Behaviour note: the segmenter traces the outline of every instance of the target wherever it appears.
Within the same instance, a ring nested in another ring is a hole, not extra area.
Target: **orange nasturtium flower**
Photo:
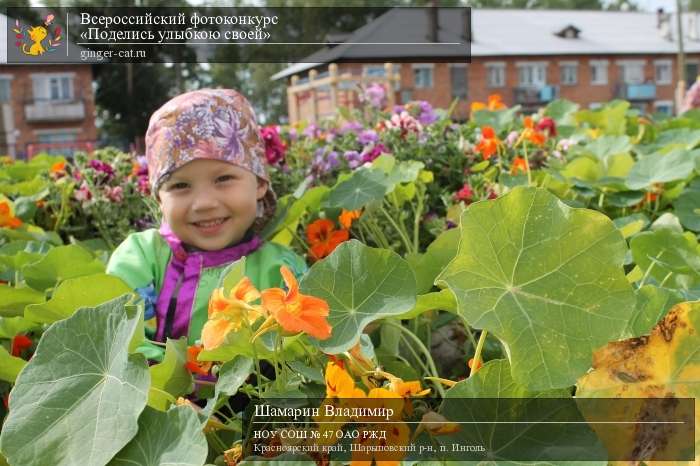
[[[473,113],[480,110],[487,110],[492,111],[504,109],[506,108],[506,105],[502,102],[500,94],[492,94],[488,96],[488,103],[478,102],[473,102],[471,105],[471,112]]]
[[[340,215],[338,220],[342,227],[347,230],[351,228],[353,221],[360,218],[361,214],[361,210],[353,210],[347,211],[349,210],[342,209],[341,215]]]
[[[12,211],[9,200],[0,199],[0,228],[6,227],[13,229],[17,228],[21,226],[23,222],[19,218],[15,217]]]
[[[64,161],[60,161],[53,164],[52,165],[50,169],[50,173],[57,174],[59,174],[65,172],[65,168],[66,162]]]
[[[280,270],[288,291],[277,288],[271,288],[261,292],[263,306],[270,316],[257,331],[256,337],[271,327],[275,322],[286,331],[294,333],[303,332],[320,340],[328,339],[331,335],[332,328],[327,319],[329,308],[327,302],[320,298],[301,294],[298,288],[298,284],[292,272],[283,265]]]
[[[516,175],[519,173],[524,173],[527,171],[527,167],[526,160],[522,157],[518,156],[513,159],[513,163],[511,169],[511,173],[512,175]]]
[[[326,398],[365,398],[364,392],[355,386],[355,382],[345,369],[340,364],[333,361],[328,361],[326,368],[325,376],[326,390]]]
[[[251,304],[261,298],[261,294],[253,285],[250,279],[244,276],[231,291],[229,297],[224,296],[223,288],[215,289],[209,301],[208,316],[209,320],[203,326],[201,340],[205,350],[209,350],[220,346],[228,333],[238,331],[242,326],[251,324],[258,318],[264,315],[260,306]]]
[[[207,375],[212,366],[212,362],[206,362],[198,361],[197,357],[202,350],[202,346],[198,345],[194,345],[187,348],[187,362],[185,363],[185,367],[191,374]]]
[[[527,140],[536,145],[540,146],[544,144],[546,140],[546,135],[542,132],[537,129],[531,117],[524,117],[524,129],[521,137],[526,140]]]
[[[500,141],[496,136],[495,132],[493,128],[489,126],[484,126],[481,130],[481,139],[475,147],[476,152],[481,153],[484,160],[488,159],[497,152]]]
[[[349,239],[349,232],[344,229],[336,230],[333,221],[326,219],[320,219],[315,221],[307,226],[306,234],[310,249],[311,254],[314,260],[318,260],[330,255],[339,244]]]

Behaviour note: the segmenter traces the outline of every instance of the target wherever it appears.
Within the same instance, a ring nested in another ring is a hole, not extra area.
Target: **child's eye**
[[[223,175],[216,178],[216,182],[219,183],[228,182],[226,181],[234,180],[235,178],[235,176],[226,174],[228,175]]]
[[[185,189],[189,187],[188,183],[182,182],[176,182],[178,183],[174,183],[169,186],[168,189],[172,191],[177,190],[181,190]]]

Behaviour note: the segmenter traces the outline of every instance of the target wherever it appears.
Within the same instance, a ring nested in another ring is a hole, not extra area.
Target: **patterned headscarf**
[[[258,222],[269,219],[274,213],[276,201],[265,166],[265,148],[255,117],[254,110],[245,97],[232,89],[201,89],[179,95],[167,102],[152,115],[145,138],[147,160],[149,172],[149,180],[153,193],[157,194],[159,187],[174,171],[193,160],[200,159],[209,159],[225,161],[248,170],[260,178],[268,182],[268,190],[262,200],[262,212]]]

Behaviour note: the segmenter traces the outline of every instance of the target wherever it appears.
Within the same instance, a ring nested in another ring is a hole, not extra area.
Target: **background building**
[[[455,55],[447,58],[452,63],[436,62],[434,56],[422,55],[419,49],[412,50],[411,63],[403,56],[379,56],[368,47],[345,45],[327,47],[274,75],[272,79],[287,79],[290,123],[302,119],[315,120],[334,113],[334,106],[339,100],[352,104],[356,96],[350,92],[361,76],[380,80],[393,75],[394,101],[427,100],[437,107],[448,108],[455,99],[460,99],[452,115],[458,119],[466,119],[470,101],[486,101],[488,94],[499,93],[507,105],[521,105],[526,110],[533,110],[559,97],[593,108],[616,97],[629,100],[633,106],[648,112],[673,113],[676,82],[679,78],[677,67],[678,38],[675,14],[656,12],[472,9],[470,15],[455,15],[454,10],[440,9],[437,24],[437,37],[444,42],[458,36],[471,44],[471,61]],[[396,9],[391,10],[346,38],[345,42],[378,42],[400,29],[410,27],[424,40],[435,36],[428,9]],[[685,78],[689,85],[696,80],[700,64],[700,14],[684,13],[682,20],[686,57]],[[337,71],[328,66],[337,63]],[[331,82],[336,88],[332,97]]]

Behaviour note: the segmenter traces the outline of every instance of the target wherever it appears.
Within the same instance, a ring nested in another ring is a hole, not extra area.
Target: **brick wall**
[[[37,131],[48,130],[77,130],[76,141],[94,141],[98,138],[95,123],[95,106],[92,85],[92,68],[88,65],[55,65],[39,67],[35,66],[11,66],[0,66],[0,76],[11,76],[10,87],[11,100],[10,104],[14,128],[20,132],[15,145],[18,157],[23,157],[26,153],[27,144],[40,142]],[[70,121],[42,122],[27,121],[25,107],[34,101],[33,88],[31,75],[40,73],[75,73],[73,84],[73,94],[76,99],[82,99],[85,117],[80,120]]]
[[[602,103],[617,98],[617,90],[623,81],[621,68],[618,62],[626,60],[644,60],[644,81],[656,85],[656,99],[648,101],[639,101],[635,103],[650,112],[654,112],[654,102],[669,101],[673,102],[677,80],[676,55],[611,55],[589,56],[563,56],[495,57],[483,57],[473,58],[466,68],[468,88],[468,97],[459,101],[453,114],[455,119],[464,119],[468,117],[470,103],[474,101],[485,102],[490,94],[499,93],[507,105],[514,105],[514,89],[519,86],[517,62],[547,62],[547,84],[557,86],[559,90],[559,96],[577,103],[583,108],[588,108],[591,104]],[[401,63],[395,68],[400,74],[401,89],[395,93],[397,103],[401,101],[402,91],[410,91],[412,100],[427,100],[435,107],[447,109],[453,101],[451,85],[450,65],[446,63],[435,63],[433,69],[433,87],[429,89],[416,88],[414,81],[414,70],[411,63]],[[485,65],[490,62],[505,62],[505,87],[492,88],[487,85],[487,69]],[[605,85],[591,84],[590,60],[608,60],[608,79]],[[670,84],[656,84],[654,66],[655,60],[671,60],[672,78]],[[577,83],[573,85],[563,85],[560,81],[560,62],[577,62]],[[319,92],[319,115],[333,115],[329,97]],[[350,72],[356,76],[362,73],[363,64],[340,63],[339,74]],[[312,119],[311,106],[307,99],[306,105],[301,108],[300,119]],[[688,54],[686,60],[690,62],[700,62],[700,54]]]

